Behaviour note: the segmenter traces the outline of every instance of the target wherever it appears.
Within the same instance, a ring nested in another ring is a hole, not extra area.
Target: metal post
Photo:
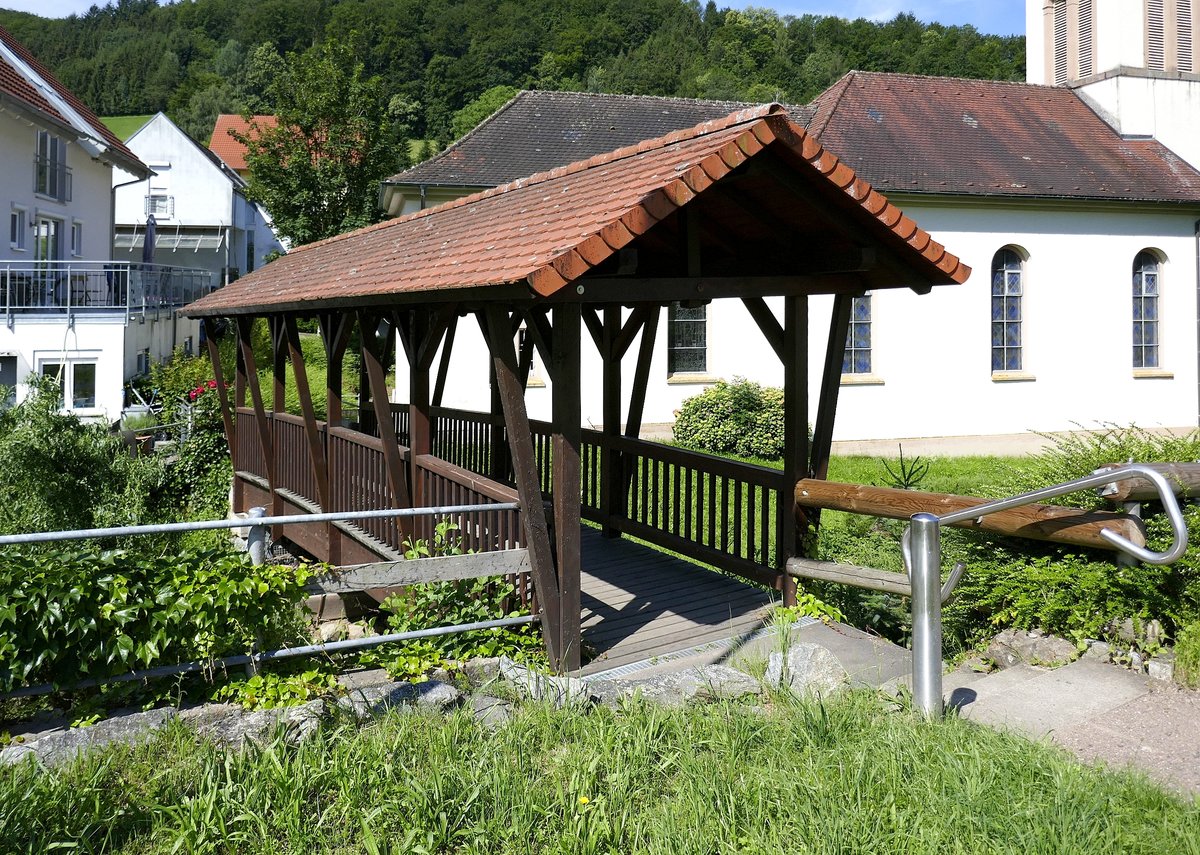
[[[913,691],[916,708],[925,716],[931,718],[939,717],[942,712],[942,658],[940,521],[936,515],[918,512],[911,517],[911,561],[912,657]]]
[[[248,538],[248,552],[253,565],[258,566],[266,563],[267,532],[266,526],[255,524],[253,520],[265,517],[267,512],[264,507],[259,506],[250,509],[247,516],[250,523]]]

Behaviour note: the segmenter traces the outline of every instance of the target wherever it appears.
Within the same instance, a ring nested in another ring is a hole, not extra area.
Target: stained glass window
[[[1010,248],[999,250],[994,257],[992,267],[991,312],[991,368],[992,372],[1019,371],[1023,369],[1022,348],[1022,326],[1023,262],[1019,254]]]
[[[842,374],[868,374],[872,372],[871,333],[872,314],[870,293],[862,296],[852,298],[850,324],[843,361]]]
[[[677,302],[671,304],[669,311],[668,358],[668,370],[669,374],[682,373],[701,373],[707,371],[706,350],[706,305],[689,307]]]
[[[1136,256],[1133,266],[1133,368],[1159,368],[1159,285],[1160,267],[1158,259],[1149,252],[1143,251]]]

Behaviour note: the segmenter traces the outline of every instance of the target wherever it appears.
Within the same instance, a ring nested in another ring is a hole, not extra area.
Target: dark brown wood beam
[[[634,340],[641,331],[652,308],[656,310],[657,306],[640,305],[633,310],[622,326],[613,344],[613,350],[615,358],[619,359],[623,358]]]
[[[409,361],[409,422],[408,443],[410,450],[409,482],[414,507],[422,507],[428,503],[423,484],[424,480],[418,465],[418,455],[432,454],[432,429],[430,369],[435,348],[431,343],[436,328],[441,322],[435,322],[429,310],[417,308],[407,312],[408,335],[413,345],[411,349],[413,358]],[[433,522],[426,517],[422,522]]]
[[[284,334],[286,339],[288,355],[292,368],[295,385],[302,413],[310,461],[316,483],[319,503],[322,509],[330,508],[330,482],[324,447],[320,434],[320,427],[317,421],[295,317],[289,315],[283,319]]]
[[[604,332],[602,323],[596,309],[592,306],[585,305],[582,310],[582,319],[586,327],[589,334],[598,350],[602,349]]]
[[[388,480],[392,491],[393,507],[406,508],[413,506],[405,475],[405,467],[392,418],[386,383],[387,352],[394,332],[383,342],[378,341],[376,335],[381,318],[365,313],[358,313],[358,319],[362,344],[362,360],[369,386],[375,415],[382,444]]]
[[[582,277],[574,282],[585,289],[581,295],[575,289],[565,288],[545,299],[549,302],[616,303],[631,305],[650,303],[664,305],[674,302],[704,301],[722,297],[801,296],[823,293],[861,292],[863,285],[855,271],[842,271],[825,274],[793,275],[670,277]]]
[[[272,350],[272,375],[273,379],[272,396],[272,412],[287,412],[286,399],[287,347],[283,315],[271,315],[268,319]]]
[[[567,672],[580,668],[581,624],[581,480],[580,457],[581,435],[581,313],[578,304],[554,307],[552,377],[552,491],[555,525],[555,556],[560,598],[560,667]]]
[[[745,297],[742,301],[765,338],[781,362],[785,360],[783,328],[762,297]]]
[[[352,316],[342,313],[324,313],[318,316],[318,324],[325,352],[327,365],[326,384],[326,418],[329,425],[340,426],[343,416],[343,376],[344,356],[350,341],[353,321]]]
[[[604,307],[603,332],[600,350],[602,361],[602,397],[603,431],[606,438],[615,438],[621,434],[621,402],[622,395],[621,360],[616,354],[616,343],[621,331],[621,307],[617,305]],[[627,515],[624,499],[622,454],[610,444],[602,454],[600,486],[602,512],[606,520]],[[619,530],[606,525],[604,533],[607,538],[619,537]]]
[[[809,454],[808,413],[808,302],[806,297],[791,296],[784,299],[784,445],[783,454],[784,484],[790,484],[807,473]],[[776,568],[780,573],[784,605],[794,605],[796,601],[796,584],[794,578],[784,572],[788,558],[802,554],[802,540],[806,533],[806,523],[797,520],[794,500],[785,487],[777,497],[777,519]]]
[[[456,313],[449,321],[444,335],[438,369],[431,402],[433,406],[441,406],[448,375],[458,321],[458,314]]]
[[[517,358],[512,338],[509,334],[509,316],[502,308],[494,307],[485,312],[485,322],[489,330],[489,344],[514,465],[514,474],[522,511],[522,516],[535,584],[544,614],[542,625],[552,667],[560,671],[565,669],[567,651],[562,650],[562,616],[560,594],[546,520],[523,389],[517,375]]]
[[[809,477],[820,479],[827,478],[836,410],[838,402],[853,296],[839,293],[834,300],[822,377],[822,382],[815,420],[809,470]]]
[[[276,486],[272,427],[268,419],[259,382],[252,344],[252,318],[237,318],[239,352],[244,370],[246,384],[250,392],[261,450],[266,466],[268,483],[273,494]]]
[[[218,401],[221,411],[222,421],[231,461],[236,470],[235,435],[236,430],[228,390],[225,384],[221,362],[219,343],[215,321],[206,318],[202,321],[205,337],[207,350],[213,370],[214,378],[217,384]]]

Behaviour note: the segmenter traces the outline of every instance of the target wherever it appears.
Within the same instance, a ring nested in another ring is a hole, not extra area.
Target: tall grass
[[[462,712],[445,719],[413,713],[394,714],[363,731],[335,727],[297,748],[278,742],[228,754],[177,726],[148,745],[93,757],[60,772],[41,773],[30,766],[0,771],[0,850],[43,853],[56,846],[124,853],[212,852],[399,853],[586,853],[967,852],[1200,853],[1200,810],[1132,775],[1082,767],[1058,751],[952,718],[931,724],[888,711],[875,694],[856,693],[824,703],[781,698],[768,712],[729,704],[671,710],[639,705],[582,714],[528,705],[500,731],[487,731]]]

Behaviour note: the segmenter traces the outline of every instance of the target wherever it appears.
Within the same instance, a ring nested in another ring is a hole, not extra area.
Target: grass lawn
[[[57,848],[120,853],[221,852],[270,853],[792,853],[1200,853],[1200,804],[1170,795],[1137,776],[1081,766],[1060,751],[955,719],[923,724],[906,712],[890,712],[876,693],[856,692],[824,703],[781,698],[767,710],[735,705],[695,706],[671,711],[632,703],[620,711],[558,712],[528,703],[505,728],[489,732],[463,711],[448,718],[397,712],[362,731],[332,727],[297,749],[278,742],[239,753],[219,750],[178,725],[143,748],[110,751],[60,771],[41,772],[30,765],[0,770],[0,828],[5,852],[46,852]]]
[[[125,141],[151,119],[154,115],[132,115],[128,116],[118,116],[102,117],[101,121],[120,139]]]

